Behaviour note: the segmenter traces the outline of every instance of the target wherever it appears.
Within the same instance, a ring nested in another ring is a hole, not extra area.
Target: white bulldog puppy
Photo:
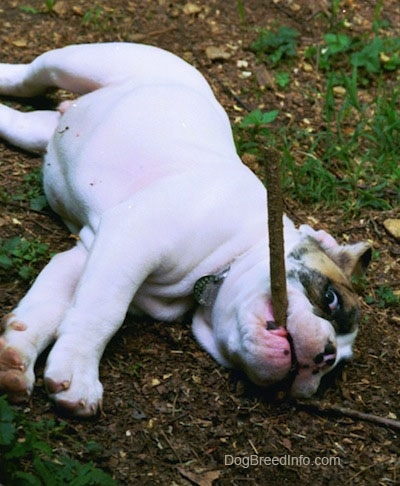
[[[53,342],[45,371],[45,381],[49,394],[59,406],[78,415],[93,415],[101,405],[103,389],[99,379],[99,362],[107,343],[120,327],[128,311],[141,310],[157,319],[171,321],[183,316],[197,301],[192,328],[199,343],[222,365],[243,370],[255,383],[265,386],[283,380],[295,367],[292,395],[306,397],[316,392],[322,377],[343,358],[349,358],[357,329],[358,305],[350,283],[351,276],[366,269],[372,253],[367,243],[341,246],[330,236],[305,226],[297,229],[286,216],[284,222],[288,296],[287,329],[275,327],[271,302],[268,250],[266,189],[253,173],[242,163],[235,150],[229,120],[201,73],[174,55],[154,47],[124,43],[71,46],[45,53],[28,65],[0,64],[0,95],[34,96],[53,86],[83,95],[74,101],[63,102],[58,111],[19,112],[0,105],[0,137],[26,150],[43,153],[44,189],[51,208],[62,217],[70,231],[80,235],[75,247],[55,256],[42,271],[25,297],[5,319],[0,344],[0,389],[16,402],[30,396],[34,383],[34,365],[38,355]]]

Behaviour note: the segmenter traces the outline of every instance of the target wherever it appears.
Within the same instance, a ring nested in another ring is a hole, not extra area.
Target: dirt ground
[[[68,434],[51,443],[55,451],[63,451],[83,461],[93,461],[123,485],[212,485],[311,484],[315,485],[360,484],[389,485],[400,484],[400,430],[335,412],[334,406],[387,418],[400,419],[400,322],[398,306],[381,307],[377,304],[363,304],[363,318],[353,361],[336,373],[311,405],[299,403],[257,390],[240,375],[223,369],[198,347],[191,334],[190,321],[174,324],[128,318],[122,329],[107,348],[101,367],[101,375],[105,390],[103,415],[84,421],[66,417]],[[257,66],[256,57],[247,48],[256,37],[255,26],[288,25],[301,32],[301,48],[310,45],[327,30],[331,2],[299,0],[243,1],[245,18],[238,13],[241,2],[217,0],[195,2],[158,0],[58,1],[50,14],[40,0],[2,0],[0,7],[0,40],[1,62],[27,62],[43,51],[73,43],[108,41],[139,41],[168,49],[190,61],[204,73],[232,120],[247,113],[246,108],[282,109],[291,114],[293,123],[300,124],[307,118],[316,127],[320,112],[301,89],[307,83],[314,83],[318,90],[318,73],[297,67],[297,83],[282,93],[275,86],[261,92],[254,74]],[[380,254],[380,260],[373,262],[363,294],[373,296],[379,285],[386,284],[396,290],[400,288],[400,243],[385,232],[382,222],[396,213],[366,211],[353,221],[344,221],[340,212],[302,206],[296,201],[286,200],[286,208],[297,223],[310,221],[339,237],[346,233],[353,240],[370,239]],[[26,209],[26,204],[0,204],[0,237],[23,236],[48,242],[53,253],[71,247],[73,240],[64,227],[46,211],[38,213]],[[1,188],[18,193],[24,174],[40,164],[40,160],[1,143],[0,148]],[[370,30],[375,2],[346,0],[339,13],[353,24],[353,30]],[[32,420],[55,416],[56,412],[46,396],[41,378],[43,363],[42,359],[37,368],[38,381],[28,408],[22,407]],[[26,291],[27,284],[13,275],[0,283],[0,302],[2,313],[8,313]],[[395,35],[400,36],[400,8],[397,0],[384,1],[382,16],[391,21]],[[223,48],[227,59],[210,60],[205,49],[211,46]],[[90,454],[83,446],[90,441],[96,441],[102,449]],[[276,465],[259,464],[264,458],[276,458]],[[244,467],[249,456],[259,463]],[[318,457],[331,463],[321,466]],[[253,73],[248,78],[242,71]]]

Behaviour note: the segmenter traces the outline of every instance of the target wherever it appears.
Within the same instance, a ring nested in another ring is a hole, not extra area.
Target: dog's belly
[[[214,99],[185,86],[175,85],[135,86],[129,83],[105,88],[79,98],[72,103],[61,118],[59,125],[49,145],[44,164],[44,180],[46,194],[51,205],[66,221],[76,229],[87,224],[93,225],[103,212],[161,179],[185,171],[211,171],[233,161],[240,162],[236,155],[230,129],[228,118]]]

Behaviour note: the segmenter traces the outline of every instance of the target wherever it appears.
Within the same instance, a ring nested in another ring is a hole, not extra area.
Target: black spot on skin
[[[266,325],[266,329],[269,330],[273,330],[277,329],[277,327],[275,321],[267,321]]]

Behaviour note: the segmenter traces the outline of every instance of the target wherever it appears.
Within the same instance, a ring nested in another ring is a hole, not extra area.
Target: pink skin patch
[[[263,386],[267,386],[285,379],[289,373],[292,365],[292,353],[287,331],[284,327],[275,328],[274,316],[270,299],[267,299],[262,302],[258,302],[260,306],[257,310],[253,309],[253,316],[263,316],[263,319],[257,318],[258,324],[253,334],[251,339],[247,342],[246,351],[251,358],[247,361],[247,372],[251,380],[257,384]]]
[[[265,314],[267,326],[267,332],[278,338],[283,338],[287,341],[288,334],[285,328],[281,327],[275,329],[275,321],[273,311],[272,302],[269,298],[266,303],[266,310]],[[287,351],[285,344],[284,353],[286,356],[290,354],[290,351]]]

